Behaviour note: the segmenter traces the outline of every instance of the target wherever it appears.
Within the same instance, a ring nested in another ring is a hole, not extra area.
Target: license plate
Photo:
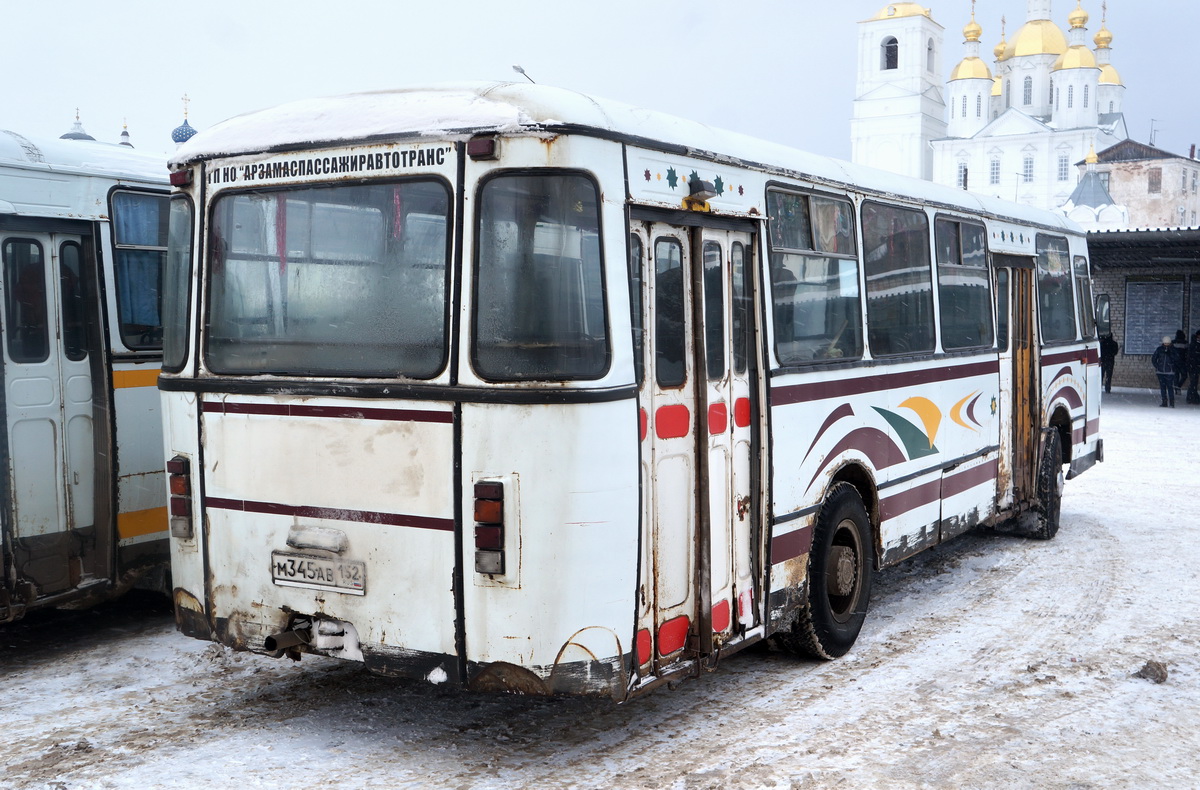
[[[365,595],[365,562],[340,559],[333,560],[310,556],[273,552],[271,556],[271,568],[272,580],[276,585],[328,590],[357,595]]]

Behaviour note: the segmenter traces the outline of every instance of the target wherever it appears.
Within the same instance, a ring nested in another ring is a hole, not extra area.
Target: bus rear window
[[[440,181],[417,181],[394,184],[353,185],[227,194],[218,198],[213,208],[210,262],[212,282],[207,329],[207,363],[212,372],[233,374],[268,373],[287,375],[432,378],[444,367],[446,351],[449,192]]]
[[[558,173],[549,175],[506,175],[493,178],[482,186],[476,242],[472,364],[481,377],[495,381],[596,379],[606,372],[609,362],[604,288],[599,238],[599,203],[596,185],[583,175]]]

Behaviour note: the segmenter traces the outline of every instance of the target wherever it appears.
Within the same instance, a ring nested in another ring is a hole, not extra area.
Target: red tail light
[[[504,530],[504,508],[503,483],[492,481],[480,481],[474,485],[474,506],[475,572],[492,575],[505,573]]]
[[[170,527],[172,536],[179,539],[191,539],[194,535],[192,519],[192,503],[190,481],[190,462],[186,457],[177,455],[167,462],[166,469],[168,475]]]

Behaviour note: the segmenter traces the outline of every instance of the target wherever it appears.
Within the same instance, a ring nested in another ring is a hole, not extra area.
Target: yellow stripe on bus
[[[115,389],[139,387],[157,387],[157,379],[160,373],[160,369],[150,369],[148,370],[137,370],[113,371],[113,385]]]
[[[167,506],[118,514],[118,534],[120,539],[126,539],[161,532],[165,532],[168,528],[168,515]]]

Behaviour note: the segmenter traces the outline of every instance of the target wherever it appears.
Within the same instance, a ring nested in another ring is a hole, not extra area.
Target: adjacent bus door
[[[752,333],[751,308],[752,235],[744,232],[645,223],[636,225],[631,244],[643,262],[644,373],[641,394],[644,424],[642,456],[644,540],[642,598],[639,621],[638,664],[658,675],[681,661],[708,655],[746,628],[757,625],[756,580],[760,578],[752,476],[754,354],[750,352]]]
[[[0,232],[0,258],[2,262],[0,313],[3,329],[5,458],[9,495],[5,517],[13,547],[15,582],[33,584],[23,592],[29,600],[67,591],[89,581],[108,580],[111,548],[106,534],[96,534],[97,495],[108,497],[108,486],[97,486],[92,362],[99,359],[99,333],[95,327],[95,268],[90,238],[69,233]]]
[[[998,338],[1000,345],[1000,479],[997,492],[997,508],[1002,511],[1024,506],[1036,496],[1036,467],[1040,422],[1040,388],[1037,368],[1039,361],[1036,327],[1033,259],[996,255]]]

